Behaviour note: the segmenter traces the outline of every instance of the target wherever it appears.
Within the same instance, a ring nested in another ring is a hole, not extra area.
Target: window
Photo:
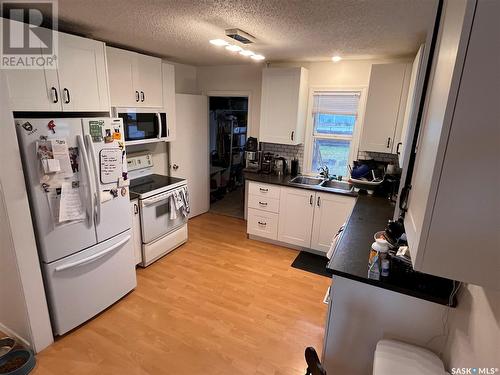
[[[328,166],[331,175],[342,176],[346,176],[349,163],[350,163],[358,115],[358,111],[360,95],[360,91],[313,91],[312,119],[312,134],[309,134],[310,139],[309,143],[310,161],[310,171],[315,174],[321,166]]]

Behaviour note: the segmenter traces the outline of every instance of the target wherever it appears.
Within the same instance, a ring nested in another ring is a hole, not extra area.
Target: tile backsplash
[[[302,174],[303,170],[304,156],[304,145],[285,145],[281,144],[269,143],[262,142],[262,152],[270,152],[278,156],[280,156],[290,160],[296,157],[298,158],[300,171]],[[398,159],[398,155],[387,153],[372,152],[362,151],[358,151],[358,160],[368,160],[372,159],[376,161],[385,162],[387,163],[391,162],[397,166],[399,165]]]
[[[376,161],[385,162],[391,163],[389,162],[391,162],[397,166],[399,165],[398,156],[399,155],[387,153],[372,152],[362,151],[358,151],[358,160],[368,160],[372,159]]]
[[[304,149],[304,144],[298,145],[285,145],[281,144],[269,143],[262,142],[262,152],[270,152],[278,156],[283,157],[289,160],[296,158],[299,160],[299,168],[302,173],[303,169]]]

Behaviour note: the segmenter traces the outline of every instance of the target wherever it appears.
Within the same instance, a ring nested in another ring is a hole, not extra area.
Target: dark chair
[[[307,347],[305,351],[305,356],[306,362],[308,366],[305,375],[327,375],[326,371],[322,366],[320,362],[319,358],[314,348],[312,347]]]

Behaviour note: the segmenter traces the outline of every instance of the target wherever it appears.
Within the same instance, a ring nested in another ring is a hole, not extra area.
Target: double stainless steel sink
[[[290,185],[303,186],[307,186],[324,189],[325,190],[335,192],[343,192],[341,193],[352,192],[353,186],[347,182],[335,180],[324,179],[315,177],[301,176],[297,176],[289,182]]]

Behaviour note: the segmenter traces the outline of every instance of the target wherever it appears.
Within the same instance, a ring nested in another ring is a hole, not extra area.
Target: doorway
[[[243,171],[245,167],[245,161],[244,154],[247,137],[248,123],[248,96],[209,96],[209,129],[210,139],[209,143],[210,153],[210,211],[219,214],[240,218],[244,218],[244,180]]]

